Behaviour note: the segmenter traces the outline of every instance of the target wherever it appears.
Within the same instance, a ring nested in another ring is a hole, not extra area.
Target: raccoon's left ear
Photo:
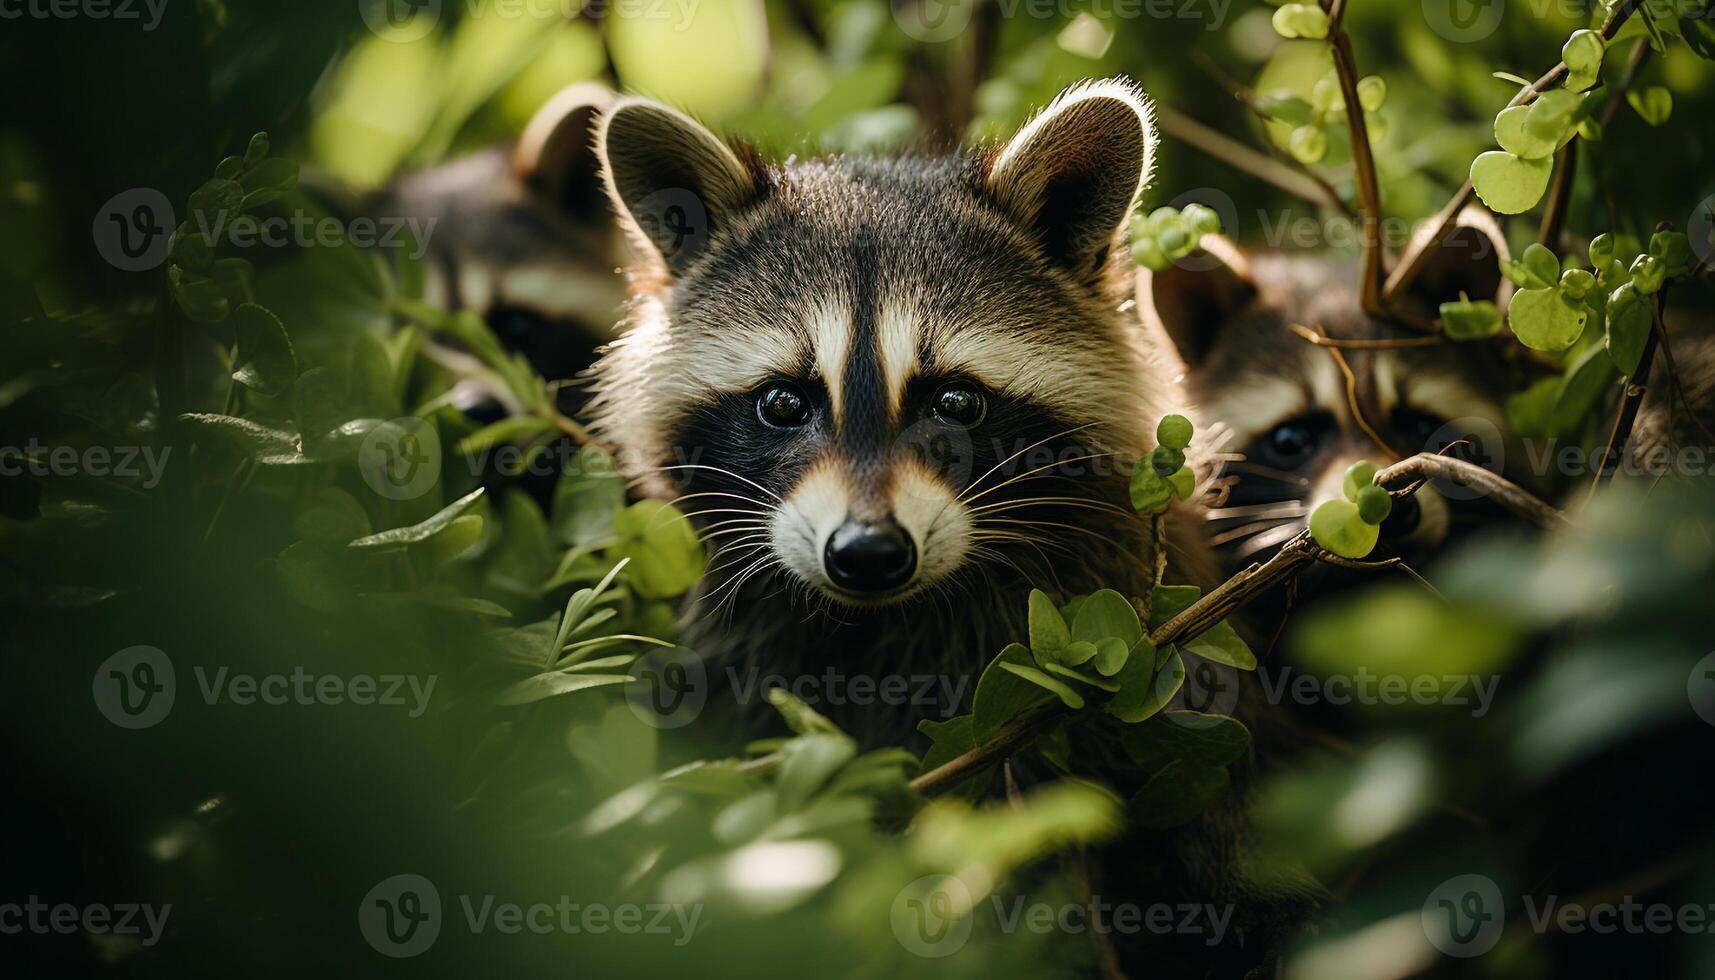
[[[512,160],[515,173],[563,212],[579,215],[590,214],[603,200],[594,136],[600,115],[614,102],[615,94],[605,86],[595,82],[577,83],[557,93],[531,118],[515,148]]]
[[[713,236],[725,231],[738,211],[757,198],[760,186],[758,173],[719,137],[687,115],[653,101],[632,98],[619,101],[604,114],[598,127],[597,145],[608,193],[634,241],[658,255],[669,275],[678,276],[694,262]]]
[[[1152,114],[1148,99],[1127,79],[1110,79],[1069,88],[1022,129],[996,156],[986,178],[985,190],[1013,219],[1034,235],[1050,257],[1087,281],[1098,278],[1151,170],[1155,137]]]

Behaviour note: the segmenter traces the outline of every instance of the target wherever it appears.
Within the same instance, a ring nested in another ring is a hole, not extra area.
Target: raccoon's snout
[[[917,565],[916,548],[908,532],[890,516],[879,521],[862,522],[848,519],[829,536],[822,561],[828,577],[836,586],[855,593],[874,594],[895,591],[910,582]]]

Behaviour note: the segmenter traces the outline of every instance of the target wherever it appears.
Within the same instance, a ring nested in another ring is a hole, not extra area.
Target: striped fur
[[[716,549],[690,628],[699,651],[721,657],[825,658],[854,672],[971,671],[1024,630],[1020,615],[1031,583],[1070,593],[1136,584],[1140,525],[1125,502],[1130,462],[1151,448],[1151,421],[1169,400],[1152,351],[1139,346],[1123,250],[1114,245],[1151,165],[1153,138],[1146,101],[1127,83],[1111,80],[1071,89],[1001,150],[907,159],[831,158],[764,164],[674,112],[649,102],[623,102],[608,116],[600,139],[610,191],[639,251],[627,324],[596,369],[595,426],[623,454],[622,467],[653,495],[680,498]],[[903,593],[875,603],[841,593],[822,571],[822,550],[841,520],[885,517],[903,524],[919,551],[916,577]],[[753,408],[758,387],[780,378],[799,384],[816,408],[810,425],[785,435],[759,424]],[[968,432],[935,418],[928,408],[938,387],[955,378],[975,381],[987,395],[988,415]]]

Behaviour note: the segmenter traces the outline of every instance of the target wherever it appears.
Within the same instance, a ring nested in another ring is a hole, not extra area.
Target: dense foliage
[[[43,974],[102,962],[145,973],[375,971],[1036,976],[1104,969],[1112,946],[1059,912],[1092,905],[1087,854],[1127,834],[1171,836],[1224,802],[1264,736],[1234,718],[1222,684],[1274,657],[1299,679],[1386,677],[1434,698],[1338,698],[1316,683],[1318,722],[1337,733],[1295,749],[1252,790],[1259,823],[1245,860],[1262,880],[1315,879],[1333,898],[1330,922],[1294,945],[1283,966],[1293,976],[1684,974],[1715,971],[1710,937],[1689,929],[1609,935],[1533,926],[1520,901],[1715,903],[1702,799],[1715,684],[1702,684],[1715,627],[1715,499],[1699,479],[1616,477],[1557,531],[1488,538],[1412,578],[1374,568],[1361,588],[1284,623],[1276,643],[1253,650],[1221,614],[1176,630],[1202,590],[1165,580],[1149,596],[1029,594],[1029,632],[991,657],[956,713],[923,724],[921,743],[864,751],[790,684],[719,677],[771,707],[753,732],[700,702],[711,666],[677,643],[679,601],[706,569],[705,546],[670,502],[634,498],[561,389],[488,322],[428,301],[412,228],[394,246],[366,247],[348,219],[336,239],[274,243],[243,232],[281,215],[330,216],[310,178],[362,191],[515,135],[563,85],[597,78],[685,105],[775,154],[933,147],[1009,131],[1072,80],[1131,74],[1167,109],[1158,171],[1130,240],[1139,265],[1161,269],[1217,230],[1257,246],[1358,251],[1370,172],[1390,222],[1429,219],[1462,185],[1497,214],[1555,213],[1551,226],[1514,221],[1513,303],[1449,302],[1433,327],[1457,344],[1515,340],[1542,356],[1550,372],[1508,402],[1518,430],[1600,451],[1626,387],[1653,350],[1664,308],[1695,315],[1708,297],[1715,20],[1703,2],[1511,4],[1483,32],[1433,2],[1053,4],[693,0],[647,17],[616,1],[568,18],[558,4],[446,3],[387,28],[371,4],[205,0],[166,7],[157,24],[48,16],[7,25],[0,50],[13,102],[0,126],[0,450],[29,465],[0,474],[0,601],[7,623],[3,721],[15,768],[1,901],[172,904],[160,942],[47,933],[0,938]],[[1451,957],[1424,908],[1464,874],[1501,889],[1507,918],[1477,959]],[[1395,498],[1364,465],[1309,527],[1332,555],[1364,560]],[[1154,522],[1195,493],[1190,423],[1169,415],[1132,481],[1132,504]],[[1091,761],[1118,750],[1142,775],[1123,792],[1093,776]],[[955,758],[1023,732],[1013,751],[936,779]],[[391,931],[394,916],[436,915],[430,949]],[[553,905],[552,926],[506,925],[506,905]],[[153,253],[131,247],[159,212],[179,216]],[[506,410],[478,420],[460,394],[474,385]],[[1261,152],[1204,156],[1212,133]],[[1378,216],[1379,245],[1396,257],[1408,243]],[[1341,44],[1367,74],[1339,73]]]

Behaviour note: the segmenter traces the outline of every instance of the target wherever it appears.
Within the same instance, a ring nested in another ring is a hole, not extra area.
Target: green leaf
[[[209,413],[187,413],[179,416],[180,420],[262,462],[273,460],[284,462],[309,462],[303,455],[299,438],[293,433],[267,427],[245,418]]]
[[[384,531],[352,541],[348,547],[359,549],[381,549],[399,547],[409,544],[424,541],[443,530],[474,504],[484,493],[483,488],[478,488],[418,524]]]
[[[777,780],[777,793],[781,811],[788,812],[799,809],[842,767],[857,755],[857,745],[850,737],[822,732],[799,736],[789,741],[781,750],[783,757]]]
[[[782,687],[773,687],[768,692],[768,701],[781,715],[791,730],[800,735],[824,734],[844,737],[844,733],[828,719]]]
[[[621,540],[614,550],[617,555],[632,559],[626,576],[633,589],[642,597],[661,599],[680,595],[693,586],[702,574],[706,563],[706,556],[702,543],[684,515],[665,501],[646,499],[620,511],[614,518],[614,530]]]
[[[1328,500],[1320,505],[1312,515],[1309,525],[1313,537],[1319,546],[1339,556],[1355,560],[1367,557],[1373,550],[1379,537],[1379,527],[1364,522],[1359,515],[1357,505],[1350,500]]]
[[[960,715],[943,721],[924,719],[918,723],[917,730],[931,740],[931,746],[923,757],[918,774],[927,773],[974,749],[976,744],[973,729],[973,715]],[[987,780],[988,770],[963,780],[952,792],[967,797],[980,791]]]
[[[352,540],[371,533],[372,525],[361,504],[349,493],[336,487],[324,487],[315,491],[304,508],[293,516],[293,531],[299,539],[316,541],[323,544],[344,546]]]
[[[1539,282],[1545,286],[1555,285],[1561,279],[1561,262],[1552,250],[1540,243],[1532,242],[1523,252],[1522,259],[1534,282]]]
[[[634,679],[628,674],[578,674],[555,671],[535,675],[505,689],[497,699],[497,703],[503,705],[518,705],[536,702],[548,698],[595,688],[627,683]]]
[[[484,524],[483,517],[475,514],[465,514],[457,517],[444,528],[416,546],[423,549],[431,566],[438,566],[459,556],[474,547],[482,535]]]
[[[237,339],[237,355],[232,378],[261,394],[273,397],[281,395],[291,386],[297,375],[296,359],[290,340],[281,321],[270,311],[256,304],[244,304],[233,310],[232,317]]]
[[[1314,116],[1314,109],[1306,100],[1289,94],[1275,93],[1259,96],[1257,104],[1258,111],[1271,118],[1293,126],[1300,126],[1310,123]]]
[[[1243,670],[1256,670],[1257,662],[1253,652],[1226,619],[1222,620],[1196,638],[1182,644],[1184,652]]]
[[[1471,166],[1470,178],[1477,194],[1490,209],[1502,214],[1519,214],[1528,210],[1540,201],[1546,190],[1552,170],[1552,158],[1526,159],[1506,151],[1489,151],[1478,156]]]
[[[1641,295],[1634,284],[1626,283],[1614,291],[1609,298],[1605,321],[1606,334],[1605,339],[1606,348],[1619,372],[1628,377],[1634,376],[1640,366],[1643,351],[1653,326],[1653,313],[1649,306],[1650,300]]]
[[[1524,159],[1539,159],[1551,156],[1557,150],[1557,141],[1553,139],[1541,139],[1525,129],[1525,119],[1530,110],[1529,106],[1515,106],[1502,110],[1495,118],[1494,131],[1497,142],[1502,149]]]
[[[1174,497],[1173,488],[1153,471],[1146,456],[1139,460],[1134,469],[1130,485],[1130,500],[1135,510],[1141,515],[1150,516],[1161,514],[1167,510]]]
[[[1522,289],[1513,296],[1508,311],[1509,324],[1520,342],[1533,349],[1548,352],[1559,352],[1571,347],[1582,334],[1588,319],[1588,310],[1580,303],[1574,303],[1556,288]]]
[[[1098,644],[1105,638],[1118,638],[1128,650],[1142,638],[1142,627],[1136,610],[1124,596],[1112,589],[1103,589],[1087,597],[1080,605],[1070,631],[1071,640]]]
[[[1502,316],[1495,303],[1486,300],[1476,301],[1464,300],[1440,304],[1439,311],[1444,335],[1455,341],[1469,341],[1486,339],[1499,333],[1502,326]]]
[[[1379,525],[1385,521],[1392,508],[1392,497],[1387,491],[1378,486],[1373,485],[1362,488],[1357,495],[1356,502],[1360,518],[1367,524]]]
[[[1189,500],[1195,491],[1195,476],[1193,470],[1188,466],[1183,466],[1165,480],[1174,497],[1181,500]]]
[[[1146,770],[1158,770],[1175,761],[1182,761],[1199,766],[1227,766],[1245,755],[1251,745],[1251,733],[1243,724],[1231,717],[1184,710],[1162,712],[1142,724],[1126,728],[1122,735],[1122,746],[1133,761]]]
[[[1137,825],[1145,828],[1162,830],[1183,826],[1227,794],[1231,782],[1227,767],[1199,765],[1184,761],[1174,761],[1154,774],[1128,803],[1128,817]]]
[[[985,669],[979,679],[973,701],[973,736],[978,741],[987,741],[995,736],[1004,725],[1025,711],[1052,699],[1043,689],[1012,674],[1005,666],[1030,666],[1034,663],[1030,650],[1021,644],[1014,643],[1007,646]]]
[[[217,323],[225,319],[230,310],[230,303],[220,283],[209,277],[183,271],[173,282],[174,296],[188,317],[197,322],[206,323]],[[173,272],[180,272],[175,266]]]
[[[1193,585],[1160,585],[1153,588],[1150,606],[1149,627],[1151,631],[1160,629],[1164,624],[1196,602],[1202,595],[1201,587]]]
[[[560,540],[574,547],[583,547],[614,536],[614,515],[625,503],[625,480],[617,471],[610,457],[598,447],[587,446],[567,462],[554,491],[551,526]]]
[[[1574,115],[1581,105],[1581,100],[1576,93],[1562,89],[1552,89],[1543,93],[1529,105],[1523,121],[1523,131],[1534,141],[1545,141],[1551,143],[1557,148],[1570,132]]]
[[[1361,459],[1349,465],[1343,474],[1342,483],[1343,496],[1348,500],[1356,502],[1358,495],[1363,489],[1374,485],[1378,468],[1372,461]]]
[[[1158,672],[1155,668],[1154,650],[1146,644],[1134,652],[1116,679],[1120,688],[1105,708],[1121,721],[1130,724],[1139,723],[1160,712],[1179,690],[1185,680],[1185,667],[1178,651],[1171,653],[1167,662]]]
[[[1328,139],[1322,127],[1312,124],[1297,127],[1291,131],[1288,143],[1288,149],[1292,156],[1301,164],[1312,165],[1319,163],[1326,157],[1328,146]]]
[[[1061,649],[1071,642],[1070,630],[1052,600],[1040,590],[1032,589],[1028,602],[1028,629],[1031,651],[1038,664],[1054,662]]]
[[[1044,672],[1071,680],[1109,692],[1115,692],[1119,689],[1117,682],[1057,663],[1051,663],[1043,666]]]
[[[1658,84],[1641,90],[1634,89],[1626,93],[1627,101],[1644,121],[1653,127],[1662,127],[1669,121],[1673,106],[1672,95],[1668,89]]]
[[[1002,662],[998,665],[1001,669],[1054,694],[1069,708],[1075,710],[1083,708],[1085,704],[1083,696],[1066,684],[1033,667]]]
[[[1130,654],[1130,647],[1118,637],[1110,637],[1097,643],[1098,653],[1092,664],[1097,672],[1104,677],[1113,677],[1122,670]]]

